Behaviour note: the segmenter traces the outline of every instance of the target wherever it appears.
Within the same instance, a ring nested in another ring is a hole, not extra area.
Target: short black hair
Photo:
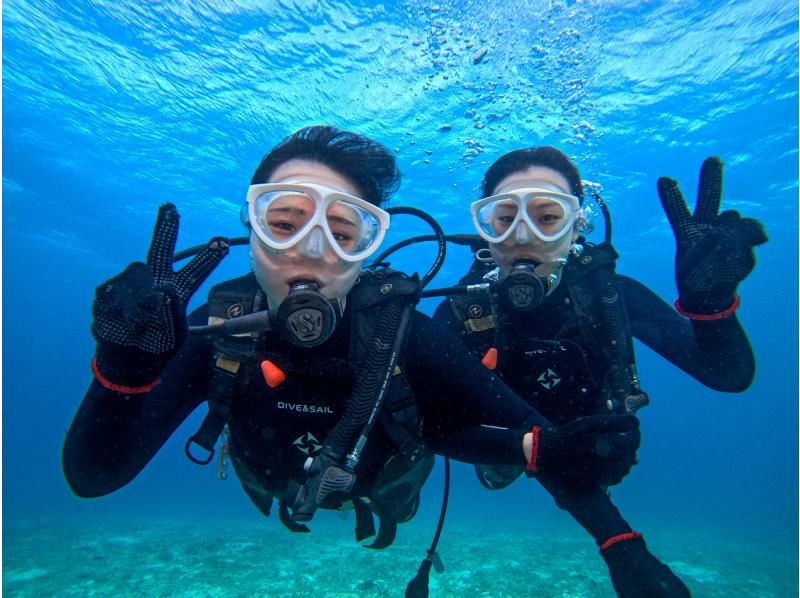
[[[399,186],[401,176],[394,157],[384,146],[364,136],[348,131],[344,131],[332,126],[315,125],[303,128],[286,137],[264,157],[251,178],[251,184],[266,183],[277,168],[285,162],[295,159],[314,161],[323,164],[345,177],[356,186],[362,198],[378,206],[385,202]]]
[[[578,169],[563,152],[552,146],[536,146],[512,151],[503,155],[491,165],[484,175],[481,187],[482,197],[487,197],[493,194],[498,184],[508,176],[532,166],[541,166],[550,168],[562,174],[569,183],[571,192],[582,201],[584,197],[583,187]]]

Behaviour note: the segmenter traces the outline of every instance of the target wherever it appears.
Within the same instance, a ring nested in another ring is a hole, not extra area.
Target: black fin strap
[[[377,516],[379,521],[379,530],[375,541],[371,544],[364,547],[374,549],[384,549],[388,547],[393,543],[396,536],[397,528],[397,521],[392,515],[377,502],[372,502],[371,507]]]
[[[289,513],[287,505],[281,501],[279,504],[279,518],[282,524],[288,529],[293,532],[302,533],[310,533],[311,530],[304,524],[299,524],[292,519]]]
[[[359,542],[376,534],[376,531],[372,512],[367,504],[361,498],[355,497],[352,500],[356,516],[356,526],[355,531],[356,541]]]

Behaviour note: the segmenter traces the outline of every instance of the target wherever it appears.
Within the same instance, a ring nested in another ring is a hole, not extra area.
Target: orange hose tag
[[[496,348],[493,347],[488,349],[481,362],[487,369],[494,370],[497,366],[497,360],[498,354]]]
[[[279,367],[269,360],[266,360],[261,363],[261,370],[265,381],[268,387],[275,388],[282,384],[286,378],[285,374]]]

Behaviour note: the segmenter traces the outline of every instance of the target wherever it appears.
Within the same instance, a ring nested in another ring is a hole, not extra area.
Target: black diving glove
[[[313,460],[307,471],[309,477],[298,493],[292,506],[292,517],[296,522],[303,523],[310,521],[318,508],[338,508],[352,489],[356,480],[356,475],[336,462],[332,457],[321,451]]]
[[[601,554],[608,567],[614,588],[618,596],[622,598],[683,598],[691,595],[687,587],[672,571],[668,566],[660,562],[647,548],[643,538],[637,533],[632,534],[624,534],[632,537],[614,543],[606,548],[601,549]]]
[[[658,180],[658,193],[677,241],[676,272],[680,309],[691,314],[715,314],[734,308],[735,294],[739,284],[755,267],[754,247],[768,241],[762,224],[753,218],[741,218],[737,211],[729,210],[719,213],[722,190],[722,162],[716,157],[708,157],[701,167],[697,201],[694,214],[690,214],[677,182],[665,176]]]
[[[169,203],[160,206],[146,263],[133,262],[121,273],[97,287],[93,311],[92,332],[97,342],[96,367],[98,379],[108,387],[114,386],[136,388],[152,383],[166,364],[176,353],[186,337],[188,328],[185,310],[189,299],[228,252],[228,243],[221,239],[214,239],[177,273],[172,270],[173,255],[178,233],[179,215],[174,205]]]
[[[619,483],[636,463],[636,453],[640,443],[639,420],[631,415],[584,416],[553,431],[539,430],[537,468],[568,478],[584,484],[591,483],[605,486]]]

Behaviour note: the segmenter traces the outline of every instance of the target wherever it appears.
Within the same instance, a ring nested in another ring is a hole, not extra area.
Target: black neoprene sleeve
[[[190,337],[162,374],[161,383],[148,393],[125,395],[105,388],[96,381],[92,382],[67,433],[62,456],[64,473],[72,490],[80,497],[97,497],[113,492],[134,479],[193,410],[207,399],[209,389],[212,342],[204,337]],[[521,446],[522,434],[535,423],[550,429],[550,424],[482,366],[453,334],[420,313],[415,313],[404,355],[407,376],[429,433],[429,443],[434,450],[463,461],[486,463],[525,463]],[[190,316],[191,324],[205,323],[205,305]],[[466,432],[461,435],[454,433],[463,426]],[[343,343],[342,358],[349,348]]]
[[[546,429],[554,429],[551,423],[524,401],[472,355],[455,335],[439,323],[417,312],[405,351],[406,375],[414,393],[424,424],[425,441],[437,452],[462,461],[476,463],[525,463],[521,447],[522,435],[536,425]]]
[[[136,477],[191,412],[206,399],[210,377],[209,368],[211,345],[208,339],[190,337],[162,375],[160,384],[148,393],[127,395],[109,390],[93,379],[67,433],[62,452],[62,465],[65,476],[74,494],[85,498],[101,496],[119,489]],[[203,307],[189,317],[193,323],[206,322],[205,311]]]
[[[754,376],[755,361],[751,346],[744,331],[735,315],[717,320],[705,321],[690,320],[681,315],[643,284],[625,276],[618,276],[618,280],[624,293],[633,335],[657,353],[706,386],[718,391],[741,392],[749,386]]]
[[[703,384],[715,390],[727,392],[741,392],[749,386],[753,379],[755,371],[755,360],[751,346],[743,329],[735,315],[717,320],[707,321],[690,320],[681,315],[646,286],[626,276],[618,275],[617,280],[624,295],[633,336],[657,353]],[[436,308],[434,319],[452,330],[459,330],[461,326],[446,300]]]

